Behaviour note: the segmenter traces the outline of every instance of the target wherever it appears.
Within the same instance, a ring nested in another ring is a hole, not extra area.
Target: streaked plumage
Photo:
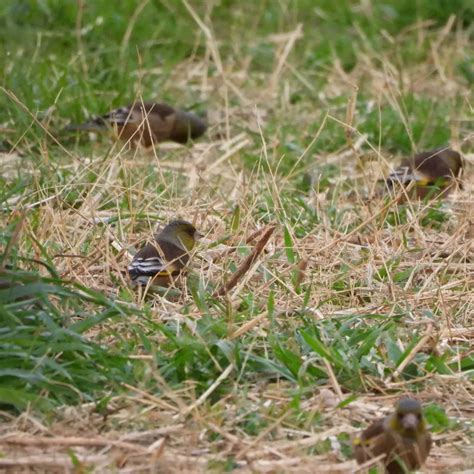
[[[358,437],[353,442],[357,462],[361,464],[385,453],[385,458],[381,461],[385,467],[385,472],[389,474],[401,474],[419,469],[426,459],[430,451],[432,443],[431,435],[427,430],[422,411],[421,404],[416,400],[409,398],[403,398],[397,403],[394,413],[382,419],[377,420],[371,425]]]
[[[178,276],[183,273],[190,257],[189,253],[194,247],[196,240],[200,237],[199,233],[191,223],[181,220],[176,220],[171,222],[159,233],[155,237],[155,242],[146,244],[141,250],[137,252],[128,268],[128,273],[133,283],[140,285],[167,286]]]
[[[445,196],[456,184],[461,185],[460,179],[462,174],[463,166],[463,161],[461,155],[457,152],[448,148],[441,148],[420,153],[411,158],[403,160],[400,166],[391,173],[387,178],[387,182],[391,188],[398,184],[407,185],[414,181],[415,195],[421,199],[430,193],[441,191]]]
[[[187,143],[189,139],[196,139],[207,131],[207,123],[195,114],[174,108],[164,103],[136,102],[129,106],[116,109],[106,114],[81,125],[70,125],[65,129],[75,131],[95,131],[106,130],[111,128],[116,131],[118,137],[134,145],[139,143],[148,148],[153,144],[165,141],[174,141],[180,143]]]

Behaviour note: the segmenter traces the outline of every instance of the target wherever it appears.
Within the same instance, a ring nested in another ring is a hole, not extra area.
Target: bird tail
[[[401,185],[408,185],[409,183],[414,181],[419,186],[425,186],[429,184],[430,180],[422,174],[412,170],[408,167],[402,166],[392,171],[387,177],[386,180],[392,186],[396,184]]]
[[[100,124],[92,122],[86,122],[88,123],[80,124],[71,124],[63,128],[64,131],[88,131],[92,132],[97,131],[102,131],[106,128],[105,124]]]
[[[401,184],[407,184],[412,181],[417,181],[415,176],[408,167],[399,167],[390,173],[387,178],[387,182],[394,184],[396,183]]]

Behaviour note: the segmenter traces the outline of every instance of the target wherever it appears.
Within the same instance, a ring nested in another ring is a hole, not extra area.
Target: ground
[[[0,472],[312,472],[342,473],[359,472],[352,455],[351,438],[375,419],[389,413],[400,396],[410,394],[421,401],[435,442],[423,472],[470,472],[474,469],[472,412],[474,356],[473,237],[473,7],[469,1],[385,1],[313,0],[249,1],[54,1],[6,0],[0,7],[1,62],[0,169],[0,279],[13,279],[15,285],[0,289]],[[102,135],[70,133],[63,128],[138,99],[162,101],[206,116],[210,128],[203,137],[186,146],[165,142],[151,149],[131,148],[108,132]],[[177,216],[192,221],[205,236],[193,253],[188,275],[169,288],[147,293],[132,287],[125,271],[135,251],[161,226]],[[465,159],[463,183],[444,199],[402,200],[387,192],[384,177],[404,156],[446,145],[461,151]]]

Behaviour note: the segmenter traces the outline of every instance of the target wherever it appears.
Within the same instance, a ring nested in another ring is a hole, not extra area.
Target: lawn
[[[375,419],[388,413],[400,396],[410,394],[421,401],[435,441],[425,472],[467,472],[473,464],[474,322],[474,212],[473,161],[474,7],[470,0],[261,0],[122,0],[3,0],[0,5],[0,228],[0,278],[14,283],[0,290],[0,468],[12,472],[167,472],[356,473],[350,439]],[[194,143],[184,146],[168,142],[150,149],[131,149],[111,134],[69,133],[65,127],[137,100],[157,100],[207,116],[209,130]],[[205,236],[194,252],[189,273],[171,288],[145,293],[132,287],[125,271],[133,255],[158,227],[177,217],[192,221]],[[384,177],[401,159],[419,151],[450,145],[463,153],[466,163],[463,186],[445,198],[399,203],[385,192]]]

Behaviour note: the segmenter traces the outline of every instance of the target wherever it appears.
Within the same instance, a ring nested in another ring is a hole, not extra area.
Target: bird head
[[[422,433],[425,429],[425,425],[423,417],[422,408],[420,402],[411,398],[406,397],[401,399],[397,404],[394,415],[392,417],[390,425],[393,430],[405,437],[416,437],[417,434]]]
[[[197,240],[198,240],[203,236],[196,229],[194,225],[184,220],[174,220],[169,223],[163,230],[160,235],[173,243],[177,243],[184,247],[184,249],[188,251],[192,250]]]
[[[451,171],[451,174],[458,177],[462,169],[463,162],[461,155],[457,152],[451,149],[447,149],[442,151],[439,156],[444,161]]]

